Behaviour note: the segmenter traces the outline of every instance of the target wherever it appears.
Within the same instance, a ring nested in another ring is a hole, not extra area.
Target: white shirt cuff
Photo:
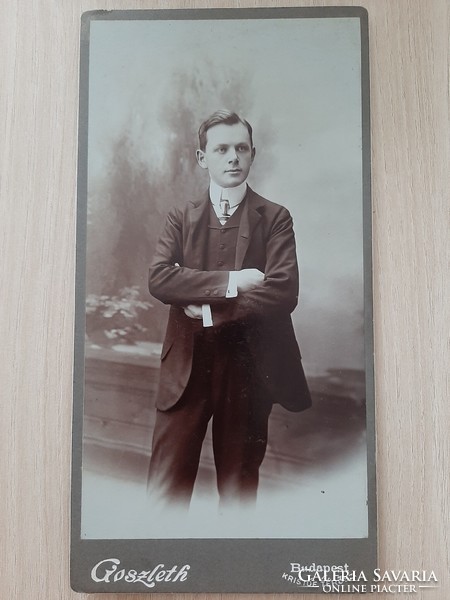
[[[209,327],[213,326],[212,314],[210,305],[208,304],[202,304],[202,313],[203,327]]]
[[[233,298],[238,296],[237,282],[236,271],[231,271],[229,272],[229,276],[228,287],[226,293],[226,298]]]

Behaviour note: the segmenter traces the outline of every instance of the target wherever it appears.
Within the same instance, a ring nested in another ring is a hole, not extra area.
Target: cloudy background
[[[111,185],[111,177],[118,168],[117,144],[126,144],[126,159],[149,180],[138,198],[121,189],[118,199],[126,211],[136,211],[138,227],[146,225],[148,230],[129,232],[129,256],[135,255],[132,238],[143,236],[141,245],[135,275],[145,287],[146,270],[153,246],[151,219],[159,224],[169,205],[185,201],[187,195],[207,185],[204,175],[195,164],[196,132],[201,121],[220,106],[240,111],[254,126],[257,155],[249,182],[259,193],[288,207],[294,218],[301,275],[300,305],[294,317],[308,372],[320,373],[329,368],[363,368],[363,306],[360,43],[359,18],[313,19],[177,21],[95,21],[91,22],[89,130],[89,189],[92,210],[99,209],[103,230],[108,233],[109,245],[114,245],[118,222],[106,223],[111,212],[105,204],[104,188]],[[87,288],[100,291],[97,265],[92,264],[94,276]],[[120,248],[124,264],[128,245]],[[108,260],[101,271],[107,277]],[[117,184],[107,195],[118,193]],[[95,205],[97,194],[103,199]],[[161,340],[161,330],[154,334]]]

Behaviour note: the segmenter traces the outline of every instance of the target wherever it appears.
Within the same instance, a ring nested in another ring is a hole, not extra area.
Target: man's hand
[[[263,283],[265,276],[262,272],[255,268],[250,268],[235,272],[237,284],[237,288],[239,292],[244,292],[249,291],[253,289],[259,285]]]
[[[191,304],[185,307],[184,308],[184,312],[189,318],[196,319],[202,319],[202,306],[198,305]]]
[[[250,269],[242,269],[244,270],[234,272],[236,280],[237,288],[238,292],[245,292],[253,289],[264,282],[265,274],[255,268]],[[190,304],[183,308],[185,313],[189,318],[199,320],[203,318],[202,308],[201,305]]]

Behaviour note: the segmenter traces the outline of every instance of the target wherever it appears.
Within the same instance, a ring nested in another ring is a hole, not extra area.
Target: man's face
[[[246,180],[255,155],[255,149],[251,147],[250,135],[246,127],[241,122],[232,125],[220,124],[211,127],[207,132],[207,143],[204,151],[197,149],[197,161],[202,168],[208,169],[211,179],[220,186],[224,188],[230,188],[238,186]]]

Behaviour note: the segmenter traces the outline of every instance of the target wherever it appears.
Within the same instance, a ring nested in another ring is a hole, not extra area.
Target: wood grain
[[[393,0],[265,2],[145,1],[32,0],[25,2],[3,2],[1,26],[1,190],[2,360],[1,485],[2,493],[0,598],[7,600],[63,600],[89,597],[70,591],[68,567],[69,541],[69,490],[74,282],[79,26],[80,12],[93,9],[170,8],[350,5],[362,5],[369,10],[373,170],[375,334],[378,446],[379,546],[381,569],[434,569],[441,587],[402,597],[445,599],[449,585],[448,342],[448,202],[450,151],[448,66],[449,48],[449,4],[444,0]],[[126,594],[124,600],[142,596]],[[116,595],[97,595],[104,600]]]

